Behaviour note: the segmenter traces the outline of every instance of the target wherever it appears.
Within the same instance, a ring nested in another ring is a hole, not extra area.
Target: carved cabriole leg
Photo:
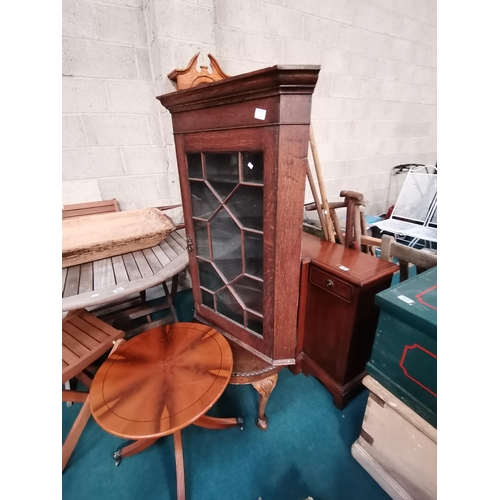
[[[276,373],[262,380],[258,381],[252,383],[252,385],[260,395],[259,406],[259,412],[257,422],[257,426],[262,430],[266,430],[268,426],[268,420],[265,414],[265,410],[267,402],[277,382],[278,374]]]

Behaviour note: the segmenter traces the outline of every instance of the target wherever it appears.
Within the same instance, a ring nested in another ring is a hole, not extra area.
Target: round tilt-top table
[[[91,412],[98,425],[110,434],[135,442],[117,451],[114,455],[117,466],[123,457],[129,456],[144,450],[162,437],[173,433],[176,465],[177,493],[178,500],[185,500],[184,463],[180,429],[192,424],[211,429],[221,429],[238,425],[243,428],[243,418],[217,418],[204,415],[220,397],[228,384],[232,373],[233,357],[230,345],[220,333],[208,326],[195,323],[175,323],[157,327],[142,333],[123,343],[105,360],[94,377],[89,396]]]

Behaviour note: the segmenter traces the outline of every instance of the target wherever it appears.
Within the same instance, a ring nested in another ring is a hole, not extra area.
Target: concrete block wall
[[[404,163],[436,164],[437,158],[436,128],[436,0],[214,0],[216,56],[225,72],[232,75],[276,64],[321,64],[319,80],[313,96],[312,121],[329,202],[340,200],[339,193],[344,189],[363,192],[367,203],[366,212],[373,215],[383,213],[395,202],[405,175],[394,175],[392,167]],[[310,189],[306,188],[305,201],[313,201]]]
[[[366,196],[368,214],[382,214],[396,200],[404,175],[393,175],[393,166],[404,163],[434,164],[437,160],[436,129],[436,0],[141,0],[117,0],[89,1],[63,0],[63,82],[67,98],[63,99],[63,149],[67,160],[63,164],[63,197],[108,196],[111,192],[128,207],[160,199],[172,203],[179,200],[178,182],[170,114],[150,98],[176,89],[166,76],[172,69],[185,67],[195,53],[201,52],[199,62],[208,65],[207,53],[215,55],[225,73],[233,75],[277,64],[318,64],[322,66],[313,99],[312,120],[329,201],[338,200],[341,189],[360,191]],[[306,188],[305,201],[312,201],[310,190]]]
[[[171,173],[177,166],[168,161],[164,135],[160,119],[160,104],[156,101],[147,29],[142,0],[62,0],[62,40],[63,62],[62,93],[62,147],[62,204],[116,198],[122,210],[179,203],[177,184],[171,189]]]

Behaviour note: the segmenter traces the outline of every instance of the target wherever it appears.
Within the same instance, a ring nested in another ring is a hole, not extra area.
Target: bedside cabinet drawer
[[[311,267],[309,277],[310,282],[332,294],[349,302],[351,302],[354,287],[314,267]]]

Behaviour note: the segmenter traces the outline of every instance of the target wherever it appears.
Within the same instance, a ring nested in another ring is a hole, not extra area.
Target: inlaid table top
[[[173,433],[193,423],[205,414],[215,403],[228,385],[233,366],[233,355],[227,340],[217,331],[205,325],[194,323],[174,323],[157,327],[142,333],[121,345],[109,356],[96,373],[90,391],[90,408],[96,422],[109,433],[122,438],[136,440],[146,438],[156,438]]]
[[[159,244],[152,247],[69,267],[62,269],[62,312],[111,303],[134,293],[140,292],[166,281],[186,268],[189,262],[185,229],[179,229],[172,232],[163,240]]]

